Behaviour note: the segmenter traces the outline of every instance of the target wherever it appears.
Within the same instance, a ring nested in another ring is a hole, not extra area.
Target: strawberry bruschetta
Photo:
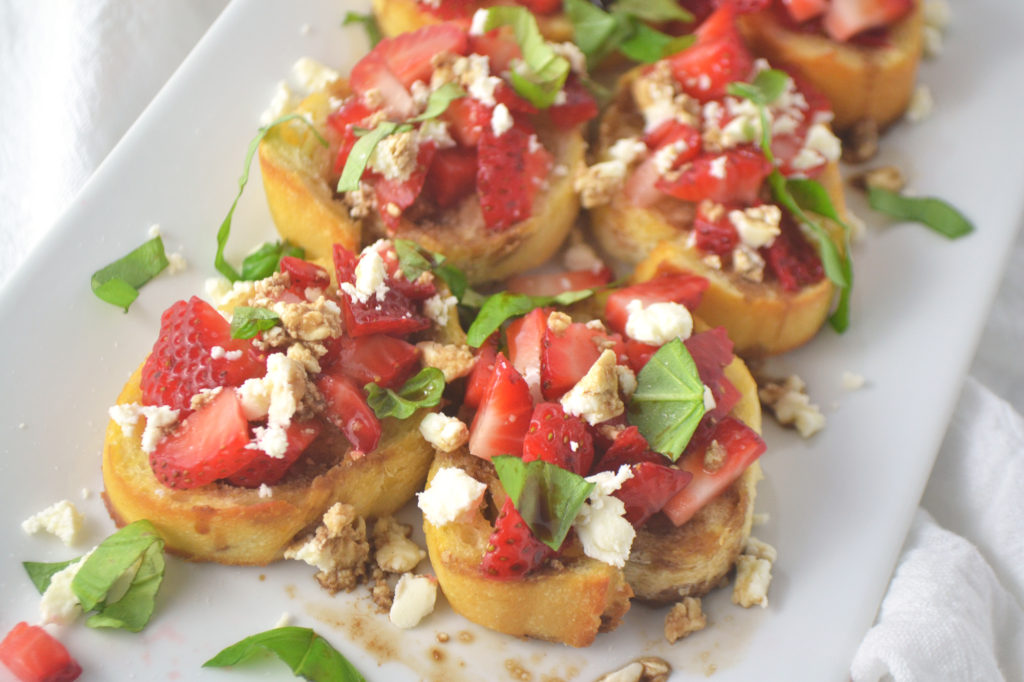
[[[272,215],[281,234],[316,258],[325,258],[332,243],[367,243],[383,236],[410,239],[447,258],[474,282],[497,280],[543,263],[558,249],[574,222],[580,207],[571,180],[584,161],[583,123],[597,115],[596,103],[580,82],[585,63],[571,43],[550,44],[541,39],[532,18],[523,8],[503,7],[482,14],[475,31],[447,22],[382,41],[343,78],[305,100],[299,109],[330,144],[323,148],[308,125],[293,120],[271,130],[260,146],[261,167]]]
[[[147,359],[130,378],[112,409],[103,454],[104,500],[118,526],[144,518],[154,523],[171,551],[196,561],[259,565],[278,559],[291,541],[336,502],[346,502],[362,517],[389,515],[406,503],[423,484],[433,452],[415,427],[438,402],[445,383],[438,370],[425,368],[416,339],[457,342],[463,337],[454,312],[429,276],[410,281],[401,273],[393,246],[381,241],[357,255],[338,245],[335,254],[338,290],[325,269],[297,258],[282,257],[279,271],[263,281],[237,283],[223,301],[225,313],[197,297],[176,302],[162,316],[159,335]],[[416,412],[412,417],[381,409],[395,392],[403,396],[408,385],[433,399],[409,403]]]
[[[739,16],[739,25],[753,52],[777,64],[792,68],[829,99],[835,114],[834,127],[841,132],[867,119],[880,130],[902,116],[911,100],[923,47],[923,14],[920,0],[770,0],[760,11]]]
[[[652,65],[632,70],[620,80],[615,98],[602,115],[595,163],[576,180],[584,206],[591,208],[591,227],[597,240],[607,252],[634,264],[650,256],[656,264],[665,260],[707,279],[711,284],[697,313],[711,325],[726,327],[740,354],[777,353],[800,345],[813,336],[827,317],[836,291],[824,269],[820,251],[827,246],[834,252],[844,245],[840,226],[817,220],[818,236],[805,232],[806,214],[798,215],[777,194],[793,178],[813,178],[826,189],[837,216],[843,216],[844,202],[836,163],[841,145],[828,126],[831,114],[825,99],[796,79],[753,58],[741,41],[730,6],[724,4],[699,27],[695,45]]]
[[[429,555],[441,588],[453,608],[472,621],[504,633],[585,647],[620,623],[634,595],[647,602],[668,603],[705,594],[729,573],[749,534],[763,442],[759,436],[760,414],[754,383],[722,329],[706,329],[689,315],[708,283],[699,277],[676,273],[612,292],[605,300],[603,320],[578,321],[559,309],[537,308],[508,325],[500,342],[497,333],[484,344],[470,380],[462,416],[471,423],[468,446],[448,452],[439,449],[420,500]]]
[[[497,4],[518,5],[527,9],[535,16],[541,33],[549,40],[559,42],[571,40],[573,36],[572,24],[562,11],[562,2],[558,0],[517,0],[513,2],[503,2],[472,0],[373,0],[374,15],[383,34],[390,37],[417,30],[426,26],[448,21],[459,23],[468,28],[476,11]]]

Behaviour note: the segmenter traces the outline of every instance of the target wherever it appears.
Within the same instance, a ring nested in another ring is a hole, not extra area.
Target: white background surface
[[[156,93],[209,25],[224,3],[198,1],[176,3],[108,1],[62,5],[57,9],[45,3],[0,2],[0,83],[5,97],[0,98],[0,278],[7,279],[53,222],[70,205],[92,172]],[[999,519],[1024,517],[1021,498],[1005,500],[994,494],[994,481],[965,486],[979,469],[999,466],[999,472],[1023,474],[1019,412],[1024,410],[1024,362],[1019,358],[1024,339],[1024,240],[1018,239],[1010,251],[983,262],[985,268],[1002,267],[1004,256],[1010,260],[991,313],[982,327],[963,335],[963,345],[968,348],[981,333],[977,354],[970,369],[970,378],[955,409],[956,420],[945,440],[900,563],[911,574],[923,551],[926,565],[951,562],[951,552],[968,552],[965,565],[982,584],[995,586],[987,593],[999,598],[976,603],[991,626],[978,642],[961,639],[961,651],[940,648],[929,656],[940,663],[943,657],[962,658],[971,650],[990,653],[991,659],[1004,668],[936,668],[939,674],[949,674],[945,679],[1021,679],[1024,669],[1018,653],[1024,649],[1021,602],[1024,600],[1024,548],[1019,527],[998,529]],[[916,150],[928,147],[923,156],[906,165],[915,187],[922,193],[934,189],[913,182],[916,178],[929,177],[937,165],[955,176],[950,195],[979,210],[984,202],[1020,207],[1019,192],[1024,179],[1019,164],[1005,170],[1018,174],[1003,185],[1012,198],[989,194],[994,185],[977,186],[993,169],[957,163],[963,157],[977,163],[977,150],[969,149],[972,127],[987,125],[985,119],[969,119],[971,88],[943,89],[944,70],[957,71],[957,82],[980,88],[1005,87],[1014,75],[1000,71],[994,39],[987,45],[980,38],[988,27],[978,26],[974,14],[961,17],[968,11],[958,6],[945,58],[927,66],[921,78],[932,85],[941,117],[952,117],[960,126],[941,139],[928,130],[931,122],[912,127],[903,125],[892,132],[891,154],[899,155],[905,143]],[[845,339],[828,333],[791,361],[814,363],[814,355],[828,353],[841,344],[868,344],[886,334],[874,321],[892,322],[912,313],[894,307],[910,299],[899,289],[883,296],[880,291],[896,282],[907,282],[893,275],[904,270],[932,272],[925,265],[889,260],[888,252],[904,256],[905,239],[943,262],[959,266],[946,268],[940,275],[970,280],[974,252],[970,246],[937,244],[935,236],[910,233],[910,228],[884,234],[874,229],[857,255],[875,268],[870,279],[862,275],[857,287],[860,300],[890,300],[893,308],[874,312]],[[252,81],[233,84],[252,120],[225,122],[204,102],[187,103],[178,120],[182,127],[150,132],[152,140],[135,140],[135,146],[151,145],[159,165],[159,151],[174,148],[175,139],[222,133],[234,125],[239,153],[228,159],[197,159],[194,166],[173,169],[178,174],[198,175],[225,211],[238,173],[242,151],[271,90],[295,56],[268,54],[252,67]],[[5,358],[29,349],[40,342],[34,334],[47,332],[43,342],[51,352],[63,354],[60,366],[110,367],[112,373],[83,395],[62,395],[55,400],[63,416],[103,422],[103,411],[126,376],[120,369],[137,361],[118,357],[117,349],[91,347],[87,338],[77,347],[53,320],[55,314],[29,322],[7,319],[8,329],[17,330],[5,337]],[[188,224],[167,224],[165,215],[152,214],[131,230],[123,226],[110,230],[119,237],[109,247],[110,260],[145,239],[149,223],[162,223],[169,250],[181,250],[203,277],[213,274],[209,264],[215,223],[209,225],[209,243],[192,243],[183,237],[200,231]],[[191,293],[166,277],[146,289],[138,307],[128,316],[102,311],[104,323],[123,325],[126,335],[153,338],[160,309],[156,302]],[[202,582],[203,567],[189,567],[177,572],[168,589],[179,593],[187,591],[193,577],[200,590],[192,604],[244,603],[253,594],[253,583],[221,591]],[[879,380],[870,366],[837,366],[832,376],[808,376],[813,396],[826,407],[832,399],[870,410],[871,392],[843,397],[835,388],[837,375],[846,368]],[[988,291],[974,299],[931,300],[914,314],[941,317],[941,325],[955,325],[964,317],[982,319]],[[881,642],[911,663],[923,644],[910,635],[927,633],[937,622],[903,623],[904,639],[890,637]],[[68,430],[66,447],[75,452],[96,452],[96,464],[52,469],[53,479],[58,481],[69,471],[96,478],[98,448],[72,441],[76,433],[97,433],[95,424]],[[811,517],[775,518],[768,532],[784,545],[803,532],[815,532]],[[203,196],[180,196],[173,183],[147,188],[145,177],[132,177],[123,190],[127,193],[174,196],[174,201],[202,203]],[[822,442],[797,445],[780,453],[775,463],[780,479],[807,463],[808,453]],[[780,572],[772,593],[784,605],[800,574],[796,566]],[[39,285],[87,290],[87,276],[73,281],[61,278],[63,267]],[[21,388],[4,376],[5,404],[24,405],[28,414],[38,414],[33,396],[17,402],[10,395]],[[986,452],[978,452],[978,439],[966,436],[977,423],[989,426],[1000,437],[986,441]],[[10,463],[10,457],[46,458],[54,455],[6,446],[2,455],[7,458],[5,472],[18,469]],[[3,592],[32,590],[7,568],[0,569]],[[886,664],[896,679],[934,679],[911,667],[904,670],[897,663]],[[46,490],[37,494],[12,491],[8,497],[34,501],[40,508],[54,500]],[[924,574],[923,581],[944,598],[952,591],[941,580],[950,576]],[[108,202],[111,222],[117,222],[118,196],[85,196],[83,200]],[[906,490],[906,513],[892,522],[903,527],[912,512],[919,490]],[[35,611],[12,614],[1,608],[0,629],[7,630],[18,617],[31,619]],[[762,492],[768,504],[787,494],[769,479]],[[995,0],[980,4],[979,14],[997,18],[1004,5]],[[903,361],[912,365],[928,349],[902,348]],[[900,573],[886,602],[899,614]],[[142,636],[172,642],[176,634],[166,627]],[[879,667],[854,669],[857,679],[878,679]],[[4,430],[16,430],[22,418],[5,411]],[[273,626],[275,618],[267,616],[239,635]],[[35,250],[32,265],[43,272],[46,253]],[[1009,232],[1018,226],[979,224],[979,229]],[[0,560],[11,563],[31,557],[4,552]],[[937,375],[959,377],[961,367],[943,368]],[[814,653],[809,642],[808,658],[836,655],[834,649]],[[164,623],[185,609],[181,603],[169,608]],[[183,223],[198,217],[202,212],[180,211]],[[92,520],[98,533],[107,526],[98,513]],[[258,201],[239,217],[258,216]],[[66,556],[41,541],[30,546],[48,548],[59,558]],[[231,50],[216,52],[216,59],[232,60]],[[86,274],[105,262],[81,264]],[[876,594],[860,610],[874,611]],[[992,157],[1005,158],[1005,149],[992,148]],[[253,580],[252,572],[241,572],[240,583]],[[30,595],[4,603],[26,605]],[[928,367],[913,375],[928,382]],[[58,311],[56,317],[77,320],[70,312]],[[993,120],[1007,120],[1006,112],[993,112]],[[861,499],[866,508],[886,501]],[[59,489],[77,491],[80,486],[63,483]],[[300,21],[282,30],[297,34]],[[48,376],[44,383],[62,385],[62,380]],[[1002,144],[1024,146],[1011,136]],[[996,139],[990,131],[979,131],[985,140]],[[996,32],[1005,37],[1013,21]],[[871,569],[888,573],[892,564]],[[98,235],[82,235],[83,245]],[[28,432],[45,426],[28,423]],[[187,679],[190,667],[177,668]],[[874,358],[867,350],[856,358]],[[959,314],[965,307],[976,306],[968,314]],[[993,394],[1011,401],[1006,407]],[[975,68],[976,78],[962,70]],[[890,410],[912,409],[896,404]],[[799,665],[790,679],[799,679]],[[879,643],[866,642],[871,652]],[[308,40],[317,42],[316,28]],[[601,639],[593,653],[601,654]],[[938,390],[950,388],[940,380]]]

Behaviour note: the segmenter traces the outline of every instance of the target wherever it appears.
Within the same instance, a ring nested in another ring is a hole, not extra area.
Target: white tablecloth
[[[1024,680],[1024,419],[1024,367],[1019,350],[1024,342],[1024,238],[1018,239],[977,354],[876,623],[869,632],[851,664],[851,676],[856,682],[928,680]],[[224,7],[225,0],[101,0],[60,3],[50,1],[0,0],[0,238],[0,283],[69,204],[83,184]]]

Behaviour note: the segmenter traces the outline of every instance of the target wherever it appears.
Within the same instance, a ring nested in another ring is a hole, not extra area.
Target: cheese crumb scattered
[[[417,503],[426,520],[433,525],[442,526],[454,521],[469,511],[478,507],[487,488],[486,484],[476,480],[457,467],[442,467],[435,474],[426,490],[417,494]]]
[[[33,534],[43,531],[56,536],[66,545],[70,546],[76,542],[84,521],[84,517],[71,501],[65,499],[55,503],[25,520],[21,525],[23,531],[28,534]]]
[[[849,371],[843,371],[841,378],[841,383],[843,388],[849,390],[857,390],[864,387],[866,380],[862,375]]]
[[[434,610],[437,590],[437,580],[432,576],[405,573],[399,580],[395,590],[394,600],[389,615],[391,622],[397,627],[404,629],[415,627],[420,621]]]
[[[491,123],[491,128],[494,135],[499,137],[512,128],[514,124],[513,119],[506,105],[499,102],[492,112]]]
[[[779,423],[785,426],[793,425],[801,435],[806,438],[824,428],[826,419],[817,405],[811,403],[806,392],[806,386],[800,377],[794,374],[788,377],[782,382],[767,382],[758,392],[763,405],[771,409]]]
[[[634,340],[654,345],[662,345],[676,338],[686,339],[691,335],[693,327],[692,317],[686,306],[673,302],[656,302],[645,307],[639,299],[633,299],[626,305],[628,316],[625,329],[627,335]]]
[[[706,617],[702,610],[701,599],[692,597],[684,597],[682,601],[675,604],[665,617],[664,636],[669,643],[673,643],[693,633],[704,629],[708,623]]]
[[[766,608],[768,602],[767,593],[771,580],[771,574],[772,562],[752,555],[742,555],[737,558],[736,569],[736,576],[732,598],[732,602],[746,608],[756,605]]]
[[[426,415],[420,423],[419,430],[424,439],[434,447],[443,452],[452,452],[464,445],[469,440],[469,430],[466,424],[457,418],[439,413],[432,413]]]
[[[406,573],[412,571],[426,556],[426,552],[410,539],[411,527],[397,522],[391,515],[377,520],[373,530],[373,544],[375,548],[375,559],[377,564],[382,570],[394,573]]]
[[[934,107],[934,100],[930,88],[923,84],[917,86],[912,95],[906,114],[908,120],[915,123],[920,122],[928,118],[932,114]]]

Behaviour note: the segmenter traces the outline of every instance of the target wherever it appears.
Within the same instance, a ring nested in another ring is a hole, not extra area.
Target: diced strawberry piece
[[[471,97],[464,97],[452,101],[441,117],[449,124],[450,133],[456,142],[463,147],[475,148],[478,144],[483,130],[490,125],[492,108],[476,99]]]
[[[355,270],[359,256],[339,243],[333,244],[333,260],[335,267],[336,280],[340,284],[345,282],[352,283],[355,281]]]
[[[421,301],[437,294],[437,286],[432,278],[425,278],[411,281],[406,278],[400,267],[400,263],[394,245],[388,241],[379,241],[374,248],[381,257],[387,270],[387,283],[388,287],[396,290],[412,301]]]
[[[427,12],[434,15],[443,20],[467,20],[471,18],[477,6],[476,0],[444,0],[440,1],[422,0],[417,0],[418,7],[423,11]]]
[[[426,190],[440,208],[448,208],[455,205],[464,197],[474,192],[477,173],[477,155],[475,149],[461,146],[438,150],[434,157],[427,178]]]
[[[389,69],[384,59],[377,53],[371,52],[356,63],[350,74],[349,83],[353,90],[368,107],[370,101],[375,104],[380,100],[380,108],[390,117],[400,120],[404,120],[414,115],[416,110],[415,104],[405,85]]]
[[[737,14],[752,13],[763,10],[771,4],[771,0],[719,0],[719,5],[729,5]]]
[[[696,202],[707,199],[720,203],[734,203],[751,204],[757,199],[762,183],[772,170],[772,166],[760,151],[750,147],[739,147],[716,154],[702,154],[695,159],[675,177],[671,179],[663,177],[657,181],[657,189],[681,200]]]
[[[622,430],[600,458],[598,466],[594,468],[598,471],[616,471],[623,465],[632,465],[644,462],[650,462],[667,465],[671,462],[664,455],[650,450],[648,442],[640,433],[637,426],[629,426]]]
[[[463,55],[467,53],[468,43],[467,30],[453,23],[442,23],[425,27],[421,29],[381,40],[369,54],[379,56],[388,69],[407,90],[415,81],[429,81],[433,70],[433,59],[442,54],[450,54]]]
[[[564,85],[565,101],[551,106],[548,110],[551,121],[556,126],[563,129],[568,129],[576,127],[596,117],[598,113],[598,105],[594,98],[577,77],[569,77]]]
[[[0,643],[0,660],[21,682],[70,682],[79,678],[82,672],[82,668],[61,643],[40,626],[30,625],[25,622],[18,622]]]
[[[301,293],[308,289],[326,289],[330,284],[330,277],[327,271],[314,263],[291,256],[283,256],[280,261],[280,271],[289,275],[291,282],[292,288]]]
[[[713,471],[705,468],[705,449],[700,449],[686,453],[678,462],[679,468],[694,475],[689,485],[669,500],[662,510],[676,526],[682,525],[706,504],[721,493],[751,464],[765,451],[765,444],[759,435],[744,423],[732,417],[726,417],[717,424],[713,441],[722,452],[724,460]]]
[[[594,456],[593,440],[586,423],[577,417],[565,414],[560,405],[556,403],[540,403],[534,409],[530,422],[529,429],[524,439],[522,453],[523,462],[529,462],[539,459],[584,476],[589,472]]]
[[[491,73],[498,74],[508,70],[513,60],[522,58],[522,53],[518,43],[503,36],[500,29],[494,29],[482,34],[469,36],[469,53],[484,55],[488,57]]]
[[[353,337],[343,336],[338,346],[336,359],[332,360],[332,365],[355,382],[360,387],[372,382],[386,388],[398,388],[412,375],[419,363],[419,356],[415,346],[405,341],[383,334],[373,334],[364,336]]]
[[[733,251],[739,242],[739,235],[735,227],[729,219],[727,214],[732,207],[724,207],[719,204],[701,202],[698,206],[694,221],[694,231],[695,243],[698,249],[705,253],[717,255],[723,258],[731,257]],[[713,205],[718,214],[709,216],[708,211]]]
[[[363,391],[341,372],[335,369],[321,375],[315,382],[325,401],[325,418],[340,430],[355,450],[364,453],[372,452],[376,448],[382,433],[382,427],[374,412],[368,405]]]
[[[541,346],[547,327],[547,319],[551,312],[551,308],[536,308],[526,315],[512,321],[507,328],[506,337],[508,348],[508,357],[513,366],[528,384],[532,398],[536,402],[541,401]]]
[[[358,138],[355,132],[355,128],[362,124],[373,111],[357,97],[349,97],[338,110],[327,117],[327,124],[341,135],[341,139],[335,159],[334,172],[340,174],[343,170],[351,150]]]
[[[489,539],[488,545],[481,564],[481,569],[484,575],[495,580],[512,580],[521,578],[542,564],[553,552],[550,548],[535,537],[518,512],[510,498],[506,498],[505,502],[495,522],[495,529]]]
[[[470,428],[469,453],[485,459],[498,455],[521,455],[523,440],[526,434],[533,409],[533,402],[527,384],[503,354],[498,352],[495,360],[493,377],[481,401]]]
[[[589,327],[581,323],[573,323],[560,334],[545,326],[541,349],[541,391],[546,400],[558,400],[575,385],[591,368],[605,348],[612,348],[619,359],[625,359],[625,347],[620,336]]]
[[[382,301],[371,295],[365,304],[344,293],[340,298],[346,333],[353,337],[377,334],[389,334],[402,336],[429,328],[432,324],[430,319],[416,313],[408,298],[395,289],[389,289],[385,297]]]
[[[489,125],[483,128],[478,147],[478,162],[477,185],[485,224],[490,230],[501,231],[531,216],[534,199],[548,173],[552,157],[536,140],[532,131],[527,124],[517,123],[500,135],[495,135]]]
[[[816,249],[803,235],[788,214],[784,212],[780,227],[780,233],[770,245],[762,248],[760,252],[765,260],[768,272],[774,276],[785,291],[797,291],[803,287],[819,282],[824,276],[824,268]]]
[[[719,327],[696,333],[685,340],[684,344],[695,362],[701,381],[710,388],[716,404],[715,408],[705,414],[705,419],[719,419],[729,413],[741,397],[740,393],[724,374],[724,368],[733,361],[733,344],[724,328]]]
[[[604,319],[612,330],[624,334],[629,315],[626,309],[629,303],[634,300],[639,300],[645,307],[655,302],[675,302],[683,305],[691,311],[699,305],[701,298],[709,283],[705,278],[690,274],[664,275],[611,292],[606,302]]]
[[[389,179],[378,173],[368,173],[375,192],[377,204],[381,208],[380,215],[389,228],[394,229],[398,227],[402,212],[416,201],[423,189],[436,147],[431,141],[420,145],[417,154],[416,167],[406,179]]]
[[[468,378],[463,404],[471,408],[478,408],[493,378],[494,372],[494,366],[497,354],[497,332],[482,344],[477,353],[477,360]]]
[[[248,423],[244,415],[241,402],[234,390],[225,389],[206,405],[188,416],[174,431],[162,439],[150,455],[150,464],[154,474],[160,482],[169,487],[180,489],[196,488],[230,476],[249,464],[259,454],[259,450],[246,447],[250,441]]]
[[[504,104],[513,115],[516,113],[535,114],[540,110],[516,92],[513,87],[503,81],[497,84],[494,91],[494,97],[496,104]]]
[[[239,487],[256,488],[263,484],[272,485],[278,483],[321,432],[323,428],[322,422],[312,420],[300,422],[292,422],[286,430],[288,446],[281,458],[272,457],[262,451],[247,465],[227,478],[228,483]]]
[[[905,16],[913,8],[913,0],[832,0],[822,20],[822,25],[827,35],[834,40],[841,42],[848,40],[857,34],[870,29],[888,26]]]
[[[627,338],[625,342],[625,348],[629,366],[636,373],[640,372],[660,346],[648,344]]]
[[[635,464],[631,467],[633,477],[625,481],[619,489],[612,494],[622,500],[625,506],[625,517],[633,526],[638,528],[654,514],[662,510],[666,503],[686,487],[693,477],[692,473],[662,464],[646,461]]]
[[[645,136],[644,140],[649,149],[656,150],[674,144],[678,144],[679,153],[675,156],[671,168],[675,169],[697,157],[701,150],[702,141],[700,132],[693,126],[686,124],[674,119],[670,119],[660,124],[653,130]]]
[[[524,6],[533,13],[541,15],[552,14],[561,9],[562,5],[561,0],[517,0],[517,4]]]
[[[669,57],[673,75],[686,93],[702,101],[724,97],[729,83],[748,80],[753,66],[753,60],[735,26],[733,9],[727,5],[722,5],[696,30],[697,40],[693,46]]]
[[[781,3],[794,21],[801,22],[806,21],[820,15],[825,12],[829,4],[829,0],[781,0]]]
[[[657,185],[662,175],[654,156],[650,155],[639,164],[627,178],[623,191],[625,197],[631,204],[643,208],[648,208],[664,197],[663,193],[658,189]]]
[[[146,405],[165,405],[186,413],[190,411],[190,398],[202,390],[223,386],[239,386],[247,379],[262,376],[265,372],[265,358],[248,340],[231,338],[229,322],[212,306],[196,296],[186,301],[177,301],[162,314],[160,333],[144,365],[141,378],[142,402]],[[215,346],[224,350],[223,355],[214,351]]]
[[[613,275],[612,271],[605,266],[597,270],[579,270],[563,272],[518,275],[506,280],[505,286],[508,291],[534,296],[553,296],[566,292],[602,287],[612,281]]]

